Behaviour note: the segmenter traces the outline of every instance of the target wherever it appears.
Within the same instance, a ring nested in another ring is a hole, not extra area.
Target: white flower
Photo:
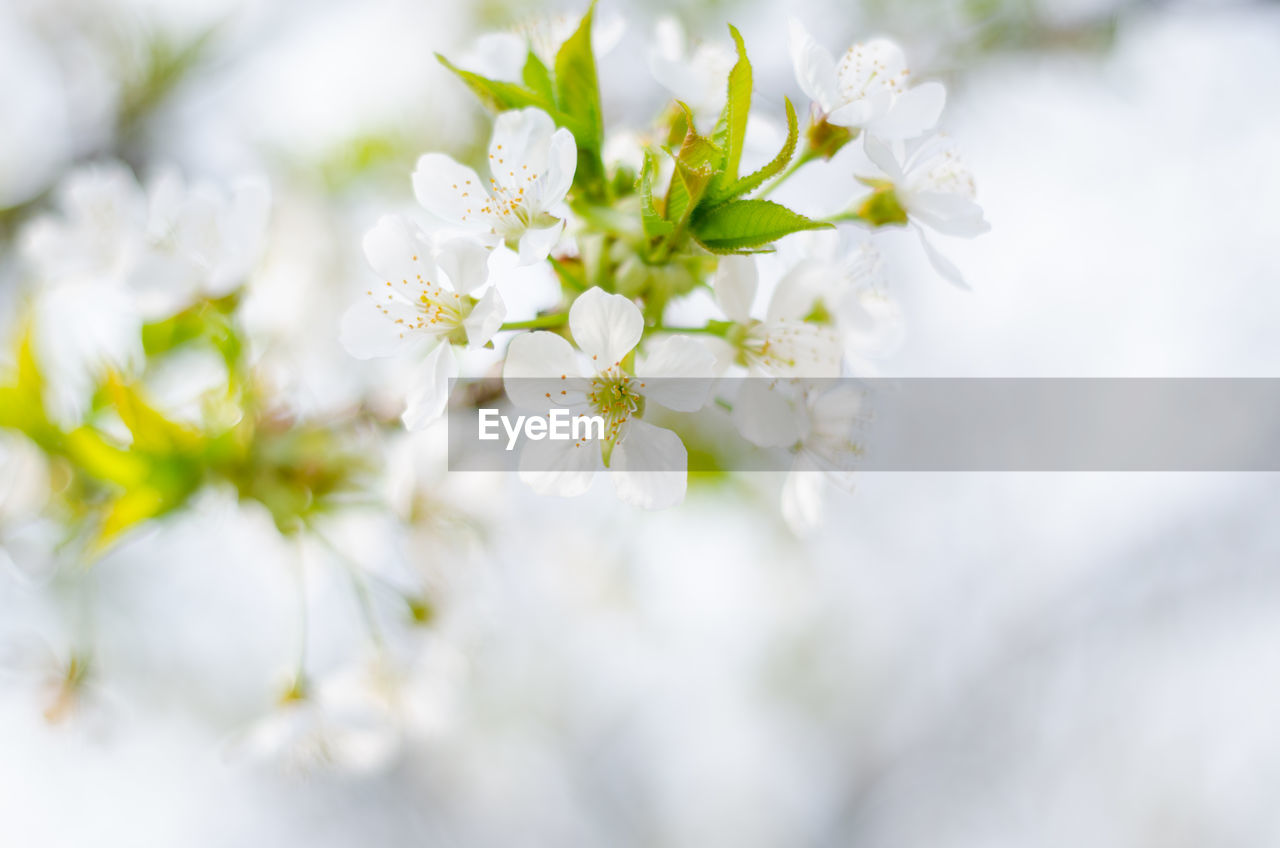
[[[981,208],[976,201],[976,190],[972,173],[960,157],[954,144],[948,136],[939,134],[911,142],[888,144],[868,136],[864,144],[866,154],[892,184],[895,197],[919,236],[927,256],[938,272],[958,286],[968,288],[959,269],[937,251],[924,232],[926,227],[943,235],[971,238],[990,230]]]
[[[725,44],[710,42],[699,43],[690,53],[687,48],[685,32],[676,17],[668,15],[659,19],[656,25],[654,43],[649,52],[649,67],[654,78],[676,98],[686,103],[698,115],[717,115],[723,108],[727,94],[727,78],[736,61],[736,53]]]
[[[780,243],[776,257],[787,270],[775,296],[793,301],[786,311],[802,314],[822,313],[834,321],[843,345],[846,360],[862,375],[874,370],[870,360],[881,359],[897,351],[903,341],[904,323],[900,307],[888,294],[883,258],[872,242],[848,228],[841,230],[826,230],[797,233]]]
[[[529,441],[521,456],[520,477],[540,493],[570,496],[586,492],[596,473],[608,465],[619,498],[633,505],[656,510],[682,501],[687,483],[687,452],[675,432],[649,424],[641,418],[646,403],[652,402],[676,411],[693,412],[706,404],[715,362],[704,346],[686,336],[671,336],[656,341],[636,363],[633,374],[622,363],[640,341],[644,324],[640,311],[628,298],[593,288],[577,297],[570,310],[569,326],[581,354],[561,336],[550,332],[534,332],[518,336],[509,345],[503,376],[509,398],[519,407],[545,410],[552,406],[606,419],[604,442],[552,440]]]
[[[56,189],[56,212],[45,214],[29,222],[19,234],[19,248],[30,276],[37,285],[32,313],[32,337],[36,356],[46,378],[44,404],[54,421],[68,427],[79,421],[87,410],[94,383],[107,369],[131,374],[139,370],[144,357],[140,337],[142,318],[129,281],[145,245],[146,199],[129,169],[121,163],[108,162],[86,166],[71,173]]]
[[[396,683],[381,665],[366,667],[357,665],[345,668],[324,678],[312,689],[289,694],[271,711],[254,722],[232,741],[231,750],[254,761],[271,763],[302,773],[330,770],[359,775],[373,774],[389,766],[403,746],[403,729],[398,709]]]
[[[38,361],[47,374],[46,401],[53,419],[68,426],[82,416],[95,381],[107,369],[135,374],[144,362],[140,334],[144,319],[165,317],[188,305],[197,295],[221,296],[240,283],[259,255],[269,198],[264,183],[244,180],[230,195],[204,184],[188,192],[177,177],[169,175],[156,180],[148,197],[127,166],[116,161],[88,165],[71,173],[56,191],[56,211],[34,219],[19,234],[20,249],[30,277],[38,286],[33,307],[33,338]]]
[[[223,297],[242,284],[260,257],[265,238],[270,204],[270,191],[264,180],[247,178],[234,181],[229,191],[207,180],[187,186],[177,170],[164,169],[149,183],[149,210],[146,234],[147,249],[131,282],[140,293],[143,311],[152,315],[173,314],[200,296]]]
[[[557,129],[549,116],[537,108],[502,113],[497,117],[489,149],[490,180],[482,181],[475,171],[444,154],[428,153],[419,158],[413,177],[414,190],[419,203],[442,221],[491,237],[492,243],[517,242],[522,265],[544,260],[561,235],[568,212],[563,201],[572,184],[576,166],[577,148],[572,134],[566,129]]]
[[[788,274],[781,279],[771,298],[763,321],[752,317],[752,305],[756,296],[759,274],[754,256],[730,256],[721,258],[713,279],[715,299],[728,318],[738,325],[739,331],[730,335],[739,363],[755,376],[824,378],[840,376],[842,350],[839,332],[831,324],[805,320],[814,301],[798,288],[804,278],[799,274]]]
[[[458,62],[458,66],[493,79],[516,83],[522,82],[522,73],[530,50],[549,69],[553,69],[556,55],[563,44],[578,28],[581,19],[567,15],[549,15],[529,19],[513,27],[511,31],[487,33],[479,37],[471,49]],[[597,61],[616,46],[625,28],[625,20],[616,16],[608,19],[593,18],[592,33],[592,46]]]
[[[798,443],[793,446],[794,462],[782,488],[781,507],[783,518],[795,533],[802,535],[813,530],[821,523],[825,488],[829,481],[846,490],[852,487],[853,469],[862,454],[862,447],[856,440],[856,434],[863,421],[864,396],[857,387],[844,383],[839,383],[828,388],[812,387],[806,393],[804,407],[804,431]]]
[[[882,38],[854,45],[848,49],[837,66],[830,52],[817,43],[799,21],[793,18],[790,22],[790,50],[798,84],[814,103],[820,116],[832,124],[865,130],[869,133],[887,139],[903,139],[915,137],[935,126],[945,104],[945,88],[939,83],[931,82],[909,87],[910,73],[902,50],[891,41]]]
[[[409,429],[421,429],[439,416],[448,401],[448,380],[458,375],[458,364],[452,349],[454,344],[485,345],[497,331],[506,315],[505,305],[493,286],[478,300],[469,294],[487,282],[487,248],[468,234],[438,234],[434,240],[405,217],[389,214],[364,236],[365,257],[381,279],[366,289],[365,297],[349,308],[342,318],[341,341],[350,354],[361,359],[390,356],[415,346],[429,351],[402,419]]]

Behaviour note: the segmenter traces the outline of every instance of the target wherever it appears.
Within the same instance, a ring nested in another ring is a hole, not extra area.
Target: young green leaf
[[[657,169],[656,155],[646,148],[639,183],[639,188],[643,229],[646,236],[652,238],[668,235],[673,229],[673,224],[665,219],[656,207],[653,195],[653,183]]]
[[[772,201],[755,199],[731,201],[710,210],[696,221],[693,230],[695,238],[705,247],[715,253],[726,253],[747,251],[765,246],[788,234],[800,231],[832,227],[829,223],[814,221]]]
[[[725,152],[723,171],[717,178],[713,193],[718,193],[737,180],[751,100],[752,70],[741,35],[737,29],[730,24],[730,31],[735,43],[738,58],[729,75],[727,97],[725,105],[713,139]]]
[[[591,36],[594,8],[594,0],[575,31],[561,46],[554,61],[556,103],[561,111],[575,119],[581,126],[582,132],[574,131],[578,146],[598,152],[603,146],[603,122],[600,101],[600,93]]]
[[[549,102],[553,101],[555,97],[552,79],[548,68],[531,49],[528,53],[522,73],[522,79],[526,87],[535,94],[544,98]]]
[[[785,98],[785,103],[788,127],[787,137],[783,147],[773,159],[756,171],[717,192],[714,186],[708,194],[708,201],[718,202],[749,193],[757,188],[767,180],[779,173],[790,163],[795,154],[799,136],[797,116],[790,100]]]
[[[460,78],[487,107],[498,112],[534,106],[552,113],[556,111],[554,105],[550,99],[530,89],[511,82],[491,79],[457,67],[441,54],[437,53],[436,57],[442,64]]]

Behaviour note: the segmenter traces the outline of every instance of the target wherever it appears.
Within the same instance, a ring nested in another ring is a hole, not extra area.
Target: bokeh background
[[[694,488],[683,507],[648,515],[604,497],[541,500],[509,480],[478,474],[444,476],[438,438],[401,436],[386,448],[385,508],[353,509],[332,521],[324,539],[285,540],[261,511],[214,493],[86,568],[47,572],[22,560],[23,482],[35,474],[15,441],[0,446],[0,845],[863,846],[1274,846],[1280,837],[1280,480],[1269,474],[865,474],[852,494],[836,493],[820,533],[797,540],[777,517],[775,479]],[[785,46],[786,14],[797,14],[832,50],[873,33],[904,43],[918,75],[948,82],[947,128],[965,148],[992,233],[947,249],[976,289],[962,293],[936,277],[906,239],[882,241],[908,324],[905,347],[880,369],[887,376],[1275,376],[1280,370],[1280,110],[1280,8],[1270,4],[1012,0],[655,4],[602,0],[598,14],[627,20],[622,40],[601,65],[608,120],[647,121],[670,97],[648,74],[646,52],[659,14],[674,13],[691,36],[727,42],[726,21],[743,30],[764,105],[798,96]],[[244,308],[261,367],[296,414],[318,418],[398,392],[405,374],[348,358],[337,343],[337,320],[363,274],[360,235],[380,214],[412,203],[408,175],[418,154],[435,148],[463,156],[486,140],[485,116],[431,54],[464,52],[477,33],[566,8],[504,2],[1,0],[0,22],[0,310],[16,310],[22,293],[12,237],[70,167],[105,156],[124,158],[142,176],[167,163],[199,176],[267,175],[274,193],[269,246]],[[287,712],[279,705],[303,635],[323,714]],[[80,654],[94,657],[70,709],[49,700],[50,684]],[[416,624],[388,586],[405,579],[429,586],[431,621]],[[784,190],[805,202],[844,178],[839,161]],[[395,656],[396,685],[378,677],[380,655]]]

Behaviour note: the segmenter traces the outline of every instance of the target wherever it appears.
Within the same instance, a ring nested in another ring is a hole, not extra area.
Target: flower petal
[[[868,132],[885,139],[906,139],[918,136],[936,126],[946,102],[946,88],[939,82],[926,82],[908,90],[897,97],[887,113],[873,121],[867,127]]]
[[[758,283],[758,271],[753,257],[728,255],[721,258],[713,278],[713,284],[716,301],[729,319],[739,323],[747,323],[750,319]]]
[[[613,450],[610,468],[615,488],[620,499],[631,505],[647,509],[661,509],[676,505],[683,500],[687,487],[687,450],[676,433],[635,418],[630,422],[622,439]]]
[[[749,378],[742,381],[733,405],[732,420],[739,433],[751,443],[761,447],[793,446],[805,434],[806,414],[798,390],[792,384],[758,378]]]
[[[565,197],[572,184],[576,172],[577,150],[575,139],[569,130],[561,128],[552,135],[547,154],[545,169],[541,169],[536,185],[535,196],[532,201],[534,213],[551,212]]]
[[[783,484],[781,495],[781,514],[790,529],[798,536],[809,535],[821,525],[822,519],[825,483],[824,476],[817,467],[805,454],[800,454],[796,459]]]
[[[435,261],[448,279],[453,291],[464,294],[468,293],[482,286],[488,279],[489,274],[488,267],[490,248],[472,235],[463,233],[445,235],[438,235],[436,244]]]
[[[905,178],[899,156],[895,154],[894,149],[887,143],[876,137],[869,134],[864,134],[864,150],[869,159],[883,172],[888,179],[896,185],[901,185]]]
[[[830,112],[837,102],[837,85],[835,61],[831,53],[817,43],[798,19],[792,17],[789,21],[789,48],[797,81],[803,91],[824,113]]]
[[[343,348],[352,356],[361,360],[391,356],[409,347],[414,341],[418,334],[406,332],[372,300],[362,299],[347,308],[341,320],[339,337]]]
[[[545,172],[551,139],[556,126],[547,113],[534,107],[500,113],[496,118],[488,152],[489,169],[498,185],[513,192],[527,187]]]
[[[964,290],[971,290],[958,267],[938,251],[925,234],[922,228],[917,226],[916,229],[923,248],[929,261],[940,274],[951,283]]]
[[[586,384],[580,375],[578,356],[569,342],[557,334],[545,331],[536,331],[515,336],[508,347],[503,374],[504,384],[508,396],[515,406],[530,410],[545,410],[552,406],[575,406],[582,403]]]
[[[709,396],[716,363],[713,354],[701,343],[687,336],[670,336],[658,340],[648,346],[648,354],[637,361],[636,374],[642,382],[642,392],[646,398],[670,409],[683,412],[693,412],[705,406]]]
[[[487,231],[492,227],[487,215],[480,210],[490,204],[486,185],[474,171],[443,154],[429,153],[419,158],[412,179],[415,196],[420,204],[429,212],[446,223]]]
[[[478,301],[463,323],[466,332],[469,345],[473,347],[484,346],[498,330],[506,316],[506,306],[496,288],[492,286]]]
[[[439,418],[447,404],[450,392],[450,381],[458,376],[459,366],[451,345],[442,341],[428,356],[418,371],[414,385],[408,396],[406,408],[401,420],[409,431],[421,430]]]
[[[638,343],[643,332],[644,321],[639,308],[625,296],[607,293],[596,286],[578,296],[570,308],[569,323],[574,339],[581,350],[591,357],[594,371],[601,371],[621,361]]]
[[[526,440],[519,460],[519,478],[539,494],[572,497],[583,494],[591,486],[597,471],[604,469],[599,444],[593,441],[579,442],[562,440],[544,439],[540,440]]]
[[[546,259],[552,249],[559,240],[565,226],[565,221],[561,220],[547,228],[526,230],[519,240],[518,251],[519,265],[531,265],[541,262]]]
[[[379,275],[383,283],[389,283],[396,290],[406,287],[415,292],[419,291],[423,283],[435,283],[436,267],[431,257],[431,246],[425,234],[414,224],[401,215],[383,215],[376,225],[365,234],[363,245],[365,256],[369,264]]]

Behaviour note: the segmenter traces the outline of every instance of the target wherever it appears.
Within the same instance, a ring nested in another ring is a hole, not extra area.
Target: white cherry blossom
[[[573,182],[577,155],[576,142],[568,129],[557,129],[549,116],[537,108],[502,113],[497,117],[488,153],[490,179],[484,180],[472,169],[441,153],[426,153],[418,161],[412,180],[418,203],[446,224],[472,231],[488,239],[490,244],[517,243],[522,265],[544,260],[562,233],[568,211],[563,201]]]
[[[364,297],[350,307],[342,318],[341,341],[350,354],[362,360],[395,355],[414,347],[427,352],[402,420],[409,429],[420,429],[439,417],[448,399],[448,380],[458,375],[458,364],[453,349],[454,344],[485,345],[499,329],[507,311],[495,287],[491,287],[478,299],[470,294],[488,281],[486,246],[467,234],[437,234],[433,239],[404,216],[387,215],[364,236],[365,258],[381,279],[365,288]]]
[[[790,49],[796,77],[801,88],[812,100],[820,118],[837,125],[865,130],[870,134],[887,139],[914,138],[935,126],[945,104],[945,87],[936,81],[910,86],[910,73],[902,49],[894,42],[881,38],[855,44],[844,53],[838,65],[830,52],[816,42],[800,21],[793,18],[789,23]]]
[[[821,524],[826,487],[831,483],[847,491],[852,488],[854,468],[864,452],[857,438],[865,416],[863,392],[855,386],[842,382],[828,387],[814,386],[806,390],[803,408],[803,432],[792,450],[794,458],[792,467],[784,481],[781,498],[781,512],[788,526],[798,535],[803,535],[817,528]]]
[[[959,269],[939,252],[925,233],[926,229],[948,236],[971,238],[987,232],[990,228],[976,199],[976,189],[973,176],[950,138],[941,133],[911,142],[886,143],[871,137],[865,140],[865,153],[892,185],[896,198],[919,237],[928,258],[941,275],[962,288],[968,288]]]
[[[549,70],[554,68],[555,58],[561,46],[578,28],[581,19],[567,15],[547,15],[527,19],[508,30],[488,33],[480,36],[469,51],[459,59],[459,66],[490,78],[515,83],[521,83],[523,70],[530,50]],[[594,17],[592,29],[592,46],[597,62],[617,45],[625,29],[625,20],[616,16],[607,18]]]
[[[655,27],[655,38],[648,57],[650,70],[654,78],[675,97],[689,105],[696,115],[715,116],[723,109],[727,94],[726,80],[737,59],[735,51],[726,44],[713,42],[698,42],[690,48],[683,28],[678,19],[669,14],[659,19]]]
[[[651,343],[632,371],[623,364],[642,338],[644,323],[639,309],[628,298],[593,288],[578,296],[570,310],[569,326],[580,352],[560,335],[542,330],[515,337],[509,347],[503,376],[507,392],[514,405],[531,410],[546,410],[553,406],[588,415],[603,417],[606,423],[604,442],[554,440],[530,441],[525,445],[520,462],[520,477],[539,493],[572,496],[585,492],[597,473],[607,466],[619,497],[632,505],[653,509],[669,507],[683,500],[687,484],[687,452],[675,432],[647,423],[642,417],[647,403],[654,403],[676,411],[694,412],[706,404],[715,361],[706,347],[686,336],[668,336]]]

